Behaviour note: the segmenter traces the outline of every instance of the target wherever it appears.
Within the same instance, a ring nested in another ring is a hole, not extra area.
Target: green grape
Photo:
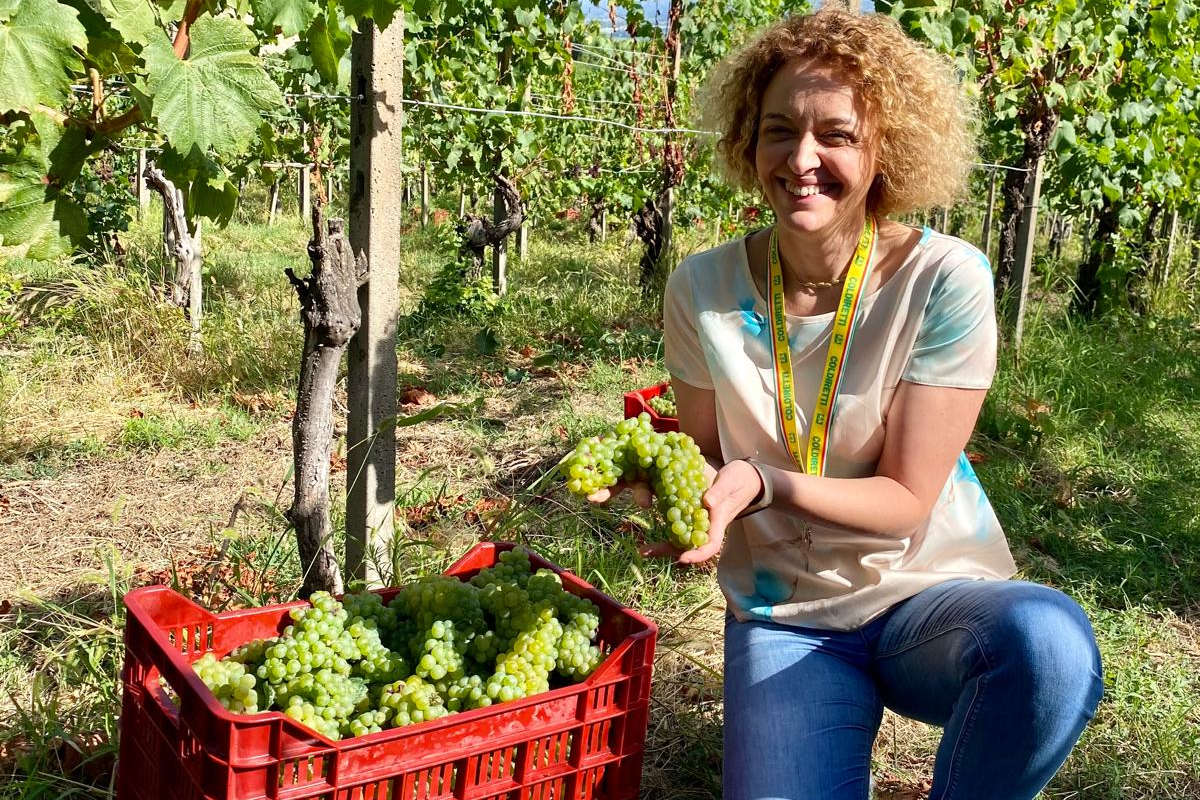
[[[616,425],[611,433],[582,441],[560,466],[567,478],[567,489],[575,494],[585,496],[615,484],[619,479],[648,482],[656,497],[656,505],[663,519],[668,540],[677,547],[688,550],[707,544],[710,523],[707,510],[702,505],[702,496],[707,486],[704,475],[705,459],[690,436],[679,432],[657,433],[651,428],[649,415],[644,413],[635,418],[624,419]]]

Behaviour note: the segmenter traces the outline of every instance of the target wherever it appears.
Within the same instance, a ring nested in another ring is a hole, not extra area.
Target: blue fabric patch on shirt
[[[791,595],[791,589],[780,576],[764,568],[755,569],[755,582],[754,595],[744,595],[739,598],[741,607],[750,615],[761,619],[770,620],[773,615],[773,606],[786,601]]]
[[[928,240],[931,236],[933,232],[928,226],[924,226],[922,230],[922,234],[921,238],[918,243],[918,246],[924,245]]]
[[[768,320],[755,310],[755,303],[753,299],[745,299],[739,302],[742,318],[742,328],[748,336],[758,339],[767,330]]]
[[[977,488],[978,494],[976,508],[975,536],[980,539],[987,539],[992,532],[990,504],[983,487],[964,450],[960,455],[955,467],[954,478],[955,483],[973,484]]]

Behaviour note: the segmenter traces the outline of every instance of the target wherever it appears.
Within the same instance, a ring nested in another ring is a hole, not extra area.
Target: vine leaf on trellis
[[[250,0],[257,26],[267,30],[277,27],[284,36],[295,36],[304,31],[317,15],[318,9],[311,0]]]
[[[79,130],[65,130],[46,115],[36,112],[10,132],[19,145],[0,159],[0,255],[36,258],[49,258],[69,251],[70,243],[86,235],[86,223],[82,211],[68,198],[60,193],[61,186],[77,176],[88,149]]]
[[[211,148],[219,154],[236,154],[251,138],[259,126],[264,112],[276,110],[284,104],[282,94],[264,70],[258,57],[251,52],[257,44],[253,33],[241,22],[233,19],[203,17],[192,27],[191,56],[185,60],[178,59],[165,36],[153,40],[143,51],[148,73],[147,83],[152,100],[152,111],[161,132],[177,151],[185,153],[195,148],[203,152]]]
[[[2,6],[11,15],[6,19],[0,19],[0,113],[16,110],[32,110],[41,103],[55,108],[64,101],[70,86],[70,73],[83,67],[79,52],[86,49],[89,40],[75,10],[54,0],[23,0],[14,6],[9,2]]]
[[[101,0],[99,4],[101,12],[112,27],[119,33],[126,44],[145,45],[157,37],[162,30],[149,0]]]

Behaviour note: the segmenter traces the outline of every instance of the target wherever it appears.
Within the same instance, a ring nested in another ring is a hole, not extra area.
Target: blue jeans
[[[885,705],[901,715],[945,727],[936,758],[930,800],[1023,800],[1034,797],[1059,769],[1095,711],[1103,690],[1100,659],[1089,620],[1075,602],[1057,590],[1027,582],[954,580],[926,589],[856,631],[839,632],[728,618],[725,637],[724,800],[866,800],[869,791],[870,755]]]

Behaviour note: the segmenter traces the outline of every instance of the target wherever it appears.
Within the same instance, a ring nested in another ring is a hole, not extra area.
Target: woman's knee
[[[1090,717],[1099,701],[1103,690],[1101,658],[1090,621],[1078,603],[1057,589],[1028,582],[1009,582],[997,599],[987,656],[990,670],[1020,686],[1029,693],[1030,702],[1053,702],[1080,707]]]

